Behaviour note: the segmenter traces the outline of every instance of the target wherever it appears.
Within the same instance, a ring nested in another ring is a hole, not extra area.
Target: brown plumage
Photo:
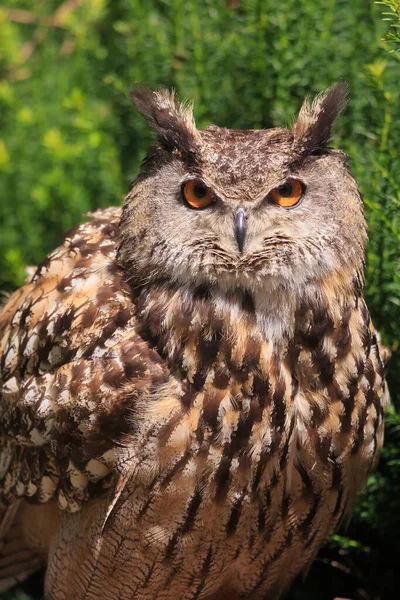
[[[31,281],[9,298],[0,314],[1,404],[0,496],[3,515],[0,552],[0,583],[5,587],[47,562],[46,599],[170,600],[278,599],[299,572],[306,569],[329,534],[351,514],[356,494],[376,460],[382,441],[383,414],[388,399],[379,346],[362,294],[366,230],[361,199],[343,154],[327,146],[334,117],[344,104],[345,88],[340,84],[303,107],[293,130],[236,131],[214,127],[196,130],[190,107],[180,105],[170,92],[138,90],[132,99],[159,135],[122,207],[99,211],[67,235],[61,246],[46,258]],[[199,209],[188,202],[186,184],[195,180],[195,203],[211,202]],[[17,539],[20,558],[10,560]]]

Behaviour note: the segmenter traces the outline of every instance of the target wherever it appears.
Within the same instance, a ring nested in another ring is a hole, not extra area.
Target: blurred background
[[[193,99],[198,127],[211,123],[234,128],[259,128],[290,125],[305,95],[313,95],[342,78],[351,85],[350,104],[338,123],[334,144],[348,153],[364,199],[370,230],[366,275],[367,297],[374,321],[393,356],[388,369],[393,404],[387,420],[386,443],[378,471],[371,476],[349,528],[334,537],[321,553],[305,582],[298,581],[289,600],[383,600],[400,598],[400,413],[400,351],[400,98],[400,1],[336,0],[65,0],[7,0],[0,8],[0,290],[9,291],[23,283],[26,266],[38,263],[58,242],[62,233],[84,218],[85,211],[121,203],[152,138],[146,126],[131,106],[127,94],[132,84],[175,86],[180,96]],[[27,600],[42,598],[42,574],[0,598]]]

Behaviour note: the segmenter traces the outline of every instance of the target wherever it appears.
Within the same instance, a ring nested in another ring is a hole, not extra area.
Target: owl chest
[[[173,312],[152,322],[152,335],[157,334],[158,350],[167,363],[171,374],[170,386],[154,399],[143,426],[134,487],[130,496],[129,518],[136,533],[138,546],[143,543],[143,555],[151,559],[151,573],[146,585],[153,581],[152,598],[168,585],[173,592],[164,598],[207,597],[217,593],[221,584],[232,582],[243,597],[262,598],[273,589],[277,598],[280,587],[277,575],[281,570],[294,571],[307,561],[319,539],[331,529],[341,510],[338,490],[332,490],[332,473],[326,473],[324,460],[315,454],[313,445],[309,443],[303,417],[297,409],[298,386],[289,352],[264,338],[253,322],[210,314],[197,311],[184,318],[183,311]],[[188,580],[177,577],[179,573],[188,573]],[[192,594],[194,589],[202,589],[198,596]],[[315,483],[319,478],[325,489]]]
[[[212,351],[208,355],[208,365],[204,359],[199,363],[186,353],[181,366],[181,378],[175,377],[171,385],[151,406],[147,420],[143,423],[139,478],[144,489],[150,490],[150,498],[146,501],[143,515],[149,513],[160,528],[167,514],[166,531],[170,528],[175,518],[176,531],[184,532],[188,538],[193,539],[195,529],[201,537],[206,536],[204,523],[210,524],[209,533],[213,539],[217,528],[224,524],[221,539],[229,532],[232,536],[239,525],[245,527],[255,519],[264,504],[274,511],[281,502],[285,486],[285,469],[293,449],[293,414],[292,381],[288,369],[271,355],[266,358],[267,365],[261,363],[260,356],[268,351],[260,346],[257,350],[257,362],[248,355],[240,358],[238,354]],[[158,464],[157,475],[146,470],[147,465]]]
[[[160,469],[173,467],[176,477],[182,472],[191,473],[198,482],[212,477],[215,489],[209,493],[222,499],[226,492],[242,494],[244,489],[251,488],[253,496],[266,486],[279,461],[284,466],[291,450],[290,445],[294,425],[293,398],[295,386],[287,353],[266,339],[254,320],[224,309],[219,313],[216,306],[212,307],[197,303],[187,315],[179,303],[175,311],[171,307],[163,310],[161,303],[154,301],[147,321],[152,334],[157,334],[157,349],[167,362],[171,375],[171,386],[152,404],[146,429],[151,432],[155,426],[158,446],[163,449],[159,454]]]
[[[294,438],[290,420],[290,394],[278,398],[277,385],[253,393],[254,379],[246,378],[245,382],[235,381],[222,389],[205,383],[187,401],[187,406],[176,407],[170,418],[148,427],[142,444],[143,452],[137,462],[136,477],[113,527],[116,532],[127,530],[133,535],[134,561],[129,563],[130,572],[125,575],[133,579],[138,598],[216,598],[219,592],[229,590],[243,598],[261,599],[275,586],[284,585],[276,575],[284,569],[294,569],[296,560],[307,555],[302,551],[306,541],[294,534],[294,505],[303,496],[301,479],[290,474]],[[309,513],[313,500],[310,493],[301,506],[303,520]],[[279,414],[278,401],[288,404],[283,417]],[[295,483],[296,492],[291,488],[290,479]]]

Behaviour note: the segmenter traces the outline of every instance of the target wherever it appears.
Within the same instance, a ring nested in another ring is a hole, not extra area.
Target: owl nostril
[[[245,210],[242,206],[237,209],[235,220],[235,233],[236,239],[240,253],[242,254],[243,252],[244,245],[246,233],[246,215]]]

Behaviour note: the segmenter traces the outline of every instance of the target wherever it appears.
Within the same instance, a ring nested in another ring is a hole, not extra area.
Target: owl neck
[[[348,321],[359,296],[359,291],[351,278],[346,285],[343,276],[340,282],[335,278],[311,284],[298,295],[292,290],[277,286],[254,293],[238,289],[229,291],[203,285],[195,287],[175,287],[165,281],[150,285],[140,290],[137,297],[137,313],[143,328],[143,332],[166,360],[172,372],[179,372],[180,378],[185,379],[201,387],[205,382],[210,371],[215,373],[235,370],[243,374],[243,381],[250,372],[263,370],[263,361],[268,363],[271,356],[280,362],[291,361],[303,346],[321,346],[325,337],[329,338],[334,330],[341,327],[344,321]]]

